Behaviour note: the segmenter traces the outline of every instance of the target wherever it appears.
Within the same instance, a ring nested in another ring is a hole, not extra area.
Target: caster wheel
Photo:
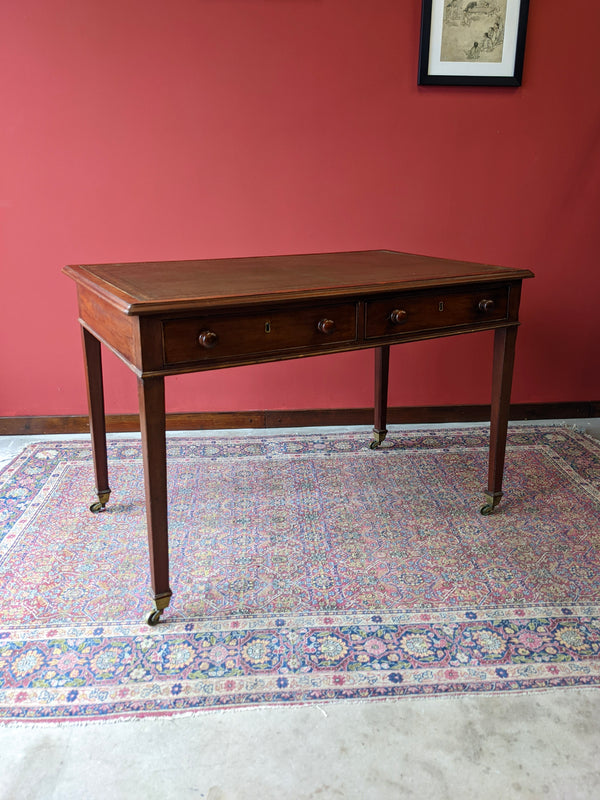
[[[99,501],[97,501],[90,505],[90,511],[93,513],[99,513],[104,511],[106,506]]]
[[[494,511],[494,507],[490,504],[485,504],[480,508],[480,513],[485,516],[492,515]]]
[[[370,446],[369,444],[370,449],[374,450],[378,448],[380,443],[376,441],[371,441]]]
[[[150,626],[155,626],[159,623],[162,612],[158,610],[154,609],[148,613],[145,618],[146,623]]]

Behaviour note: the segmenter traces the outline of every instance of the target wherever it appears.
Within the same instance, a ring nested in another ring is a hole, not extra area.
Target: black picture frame
[[[522,80],[529,0],[422,0],[422,9],[418,79],[418,85],[499,86],[515,87],[521,85]]]

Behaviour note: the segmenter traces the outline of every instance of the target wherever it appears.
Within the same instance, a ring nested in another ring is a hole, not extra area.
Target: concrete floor
[[[600,797],[600,689],[575,689],[502,696],[464,696],[363,703],[336,703],[308,707],[235,710],[180,717],[84,725],[0,726],[0,799],[5,800],[93,800],[100,798],[199,800],[337,800],[384,800],[402,798],[521,799],[586,800]],[[0,467],[27,443],[42,437],[0,438]],[[590,420],[557,420],[554,424],[570,424],[600,438],[600,419]]]

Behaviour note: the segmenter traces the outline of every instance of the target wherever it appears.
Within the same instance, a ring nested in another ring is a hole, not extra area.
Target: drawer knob
[[[326,318],[319,321],[317,327],[320,332],[326,334],[330,334],[334,332],[335,328],[335,321]]]
[[[482,299],[479,303],[479,309],[483,312],[488,312],[493,310],[495,305],[494,301],[490,299]]]
[[[390,319],[393,324],[399,324],[403,323],[406,319],[408,315],[407,311],[403,309],[394,309],[390,315]]]
[[[213,348],[218,342],[218,335],[214,332],[209,330],[205,330],[200,333],[198,338],[200,345],[208,349]]]

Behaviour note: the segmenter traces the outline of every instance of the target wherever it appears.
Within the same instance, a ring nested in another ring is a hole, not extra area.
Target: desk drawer
[[[372,339],[425,331],[457,327],[485,325],[507,319],[509,286],[473,289],[461,291],[409,292],[400,295],[369,301],[365,304],[365,335],[367,339]]]
[[[316,307],[302,306],[245,315],[218,314],[179,319],[163,320],[163,357],[165,365],[219,361],[232,361],[251,356],[270,355],[298,350],[317,352],[337,344],[354,342],[357,338],[357,309],[355,303],[321,305]]]

